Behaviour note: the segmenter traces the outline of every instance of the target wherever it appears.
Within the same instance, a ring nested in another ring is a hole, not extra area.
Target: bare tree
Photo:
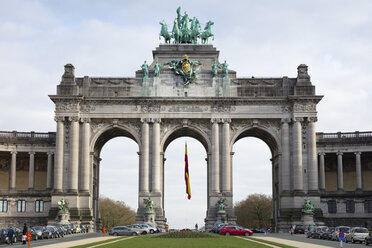
[[[272,212],[272,197],[262,194],[252,194],[248,195],[246,199],[235,204],[235,214],[237,218],[237,224],[245,227],[262,229],[262,228],[270,226],[270,220]]]

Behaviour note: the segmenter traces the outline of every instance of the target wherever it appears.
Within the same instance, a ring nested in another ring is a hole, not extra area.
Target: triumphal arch
[[[228,68],[228,64],[219,60],[219,51],[212,45],[195,43],[190,36],[188,41],[184,36],[168,40],[162,28],[161,34],[167,43],[159,45],[153,52],[153,60],[150,65],[145,62],[134,78],[96,78],[90,77],[76,78],[73,65],[67,64],[61,82],[57,87],[57,94],[49,96],[56,106],[55,117],[57,124],[54,175],[54,189],[52,196],[50,212],[57,211],[55,207],[60,197],[65,197],[71,206],[71,219],[98,220],[99,168],[101,147],[109,140],[118,136],[123,136],[133,139],[139,146],[139,189],[136,222],[154,221],[162,227],[166,221],[166,214],[164,210],[164,153],[169,143],[178,137],[189,136],[199,140],[204,146],[207,156],[208,207],[205,220],[207,227],[221,221],[232,222],[236,220],[233,209],[232,170],[232,148],[235,142],[244,137],[252,136],[261,139],[269,146],[272,156],[273,190],[273,224],[278,228],[287,226],[288,212],[297,211],[300,218],[305,196],[318,206],[320,202],[319,192],[315,126],[317,119],[316,105],[322,97],[315,94],[315,88],[310,79],[307,66],[302,64],[297,67],[297,78],[237,78],[236,72]],[[154,202],[153,213],[149,213],[145,203],[149,198]],[[222,198],[226,207],[222,212],[218,208],[218,203]],[[207,31],[214,22],[208,22],[205,30]]]
[[[332,134],[316,133],[317,105],[323,97],[316,94],[305,64],[297,66],[297,77],[263,78],[239,78],[226,61],[220,61],[219,52],[214,46],[208,43],[213,35],[211,29],[213,22],[207,22],[204,32],[200,31],[199,21],[194,17],[188,27],[189,20],[177,12],[172,33],[168,32],[163,20],[161,34],[166,41],[153,51],[153,61],[149,64],[145,61],[134,77],[109,78],[97,77],[75,77],[74,65],[67,64],[55,95],[48,96],[55,104],[56,133],[37,134],[33,133],[2,132],[0,138],[1,178],[9,178],[9,187],[0,192],[8,212],[0,216],[18,218],[22,224],[26,217],[32,222],[43,222],[54,223],[58,214],[58,203],[62,198],[69,202],[70,222],[89,224],[98,229],[100,220],[98,208],[100,169],[100,153],[104,144],[114,137],[123,136],[130,138],[138,145],[139,160],[138,164],[139,176],[137,222],[152,222],[164,227],[166,220],[164,208],[164,151],[173,140],[182,136],[190,136],[201,142],[207,155],[207,205],[205,222],[207,229],[217,222],[236,222],[233,208],[232,167],[234,143],[244,137],[256,137],[264,141],[271,150],[273,207],[272,222],[274,230],[287,230],[288,224],[337,223],[345,220],[372,219],[372,186],[364,177],[372,174],[370,169],[372,136],[370,132],[362,133]],[[11,209],[21,198],[31,203],[24,213]],[[18,177],[21,170],[17,163],[25,165],[23,171],[28,185],[19,185]],[[35,214],[32,210],[37,201],[45,202],[44,213]],[[337,214],[337,206],[354,206],[355,211]],[[343,152],[350,166],[347,171],[343,166]],[[345,184],[350,193],[344,192],[344,183],[351,178],[355,178],[352,183]],[[45,166],[35,173],[35,163]],[[36,189],[36,183],[44,179],[43,185]],[[347,178],[342,173],[349,173]]]

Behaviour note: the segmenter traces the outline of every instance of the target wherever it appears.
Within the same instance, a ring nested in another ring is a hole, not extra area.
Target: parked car
[[[220,234],[223,235],[239,235],[250,236],[254,233],[251,230],[239,227],[240,226],[226,225],[220,230]]]
[[[138,224],[132,224],[134,225],[126,226],[129,228],[139,232],[141,234],[147,234],[151,231],[147,228],[143,227]]]
[[[305,227],[302,225],[296,225],[294,229],[294,234],[304,234],[305,232]]]
[[[363,227],[355,227],[350,230],[350,232],[346,235],[345,240],[345,242],[351,242],[353,243],[358,242],[362,243],[369,235],[368,229]]]
[[[125,226],[119,226],[111,228],[109,235],[118,236],[135,236],[141,234],[138,231],[134,230],[131,229]]]
[[[140,226],[145,228],[149,229],[149,232],[152,233],[158,233],[159,231],[159,229],[148,224],[139,224]]]
[[[211,232],[217,233],[217,229],[219,225],[220,225],[225,223],[215,223],[212,228]]]
[[[82,225],[80,225],[81,234],[82,233],[87,233],[87,229],[86,226]]]
[[[17,242],[22,240],[22,230],[18,228],[13,226],[12,228],[14,232],[13,241],[13,243],[17,243]],[[5,227],[6,232],[6,236],[7,235],[9,228],[8,226],[6,229]],[[6,238],[6,243],[9,243],[7,236]]]
[[[332,236],[333,231],[334,233],[335,228],[333,227],[328,227],[328,230],[326,232],[322,233],[320,239],[331,240]]]
[[[46,227],[42,226],[33,226],[32,228],[34,229],[36,233],[38,238],[36,239],[43,239],[48,238],[49,234],[48,229],[47,231]]]
[[[350,228],[349,226],[338,226],[334,229],[336,230],[332,233],[332,240],[338,240],[338,234],[341,232],[343,232],[345,235],[346,236],[348,232],[349,234]]]
[[[312,238],[313,237],[313,233],[317,232],[316,231],[317,226],[308,226],[306,233],[306,237],[308,238]]]
[[[4,229],[0,229],[0,244],[5,243],[6,243],[7,231],[5,228]]]
[[[323,234],[326,233],[327,233],[328,229],[328,227],[326,226],[317,226],[315,232],[314,231],[311,235],[311,239],[312,238],[320,239]]]
[[[222,223],[218,225],[217,228],[216,233],[220,233],[221,229],[225,226],[230,225],[232,224],[224,223]]]
[[[371,233],[365,238],[365,243],[367,247],[369,244],[372,244],[372,233]]]

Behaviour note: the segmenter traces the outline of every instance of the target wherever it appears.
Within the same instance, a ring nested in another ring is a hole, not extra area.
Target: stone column
[[[282,124],[281,129],[282,143],[282,147],[281,166],[279,167],[280,171],[280,178],[281,191],[289,191],[290,189],[290,156],[289,135],[289,126],[288,124],[289,120],[287,119],[283,119],[281,120]]]
[[[303,175],[302,154],[302,130],[301,123],[303,120],[303,118],[294,118],[293,121],[294,121],[293,126],[293,174],[294,190],[299,191],[303,191]]]
[[[57,122],[56,143],[56,151],[54,159],[55,159],[54,166],[54,191],[57,192],[62,192],[63,186],[63,169],[64,137],[64,117],[55,117],[55,121]]]
[[[337,173],[338,177],[337,175],[338,181],[338,189],[339,191],[343,191],[343,164],[342,157],[343,153],[342,152],[338,152],[337,154],[338,158],[337,163],[338,161],[337,165],[337,169],[338,175]]]
[[[210,180],[210,188],[211,192],[217,193],[220,192],[219,183],[219,178],[220,174],[219,169],[219,127],[218,120],[216,119],[212,119],[211,122],[213,123],[212,126],[212,135],[211,139],[212,145],[211,143],[212,149],[212,157],[210,175],[209,174]]]
[[[70,140],[70,161],[69,176],[69,180],[68,191],[71,192],[77,192],[78,188],[78,177],[79,155],[79,118],[76,116],[68,118],[71,122],[70,133],[69,142]]]
[[[361,162],[361,152],[355,152],[356,158],[356,182],[357,190],[361,191],[362,189],[363,191],[362,183],[362,179]]]
[[[11,190],[15,190],[16,186],[16,156],[17,152],[16,151],[12,151],[11,154],[11,163],[9,183],[9,189]]]
[[[319,153],[319,161],[320,159],[319,166],[319,178],[320,182],[319,185],[320,190],[325,191],[325,157],[325,153]]]
[[[53,170],[52,165],[53,167],[52,162],[52,160],[53,152],[48,152],[47,155],[48,156],[47,159],[47,182],[46,187],[48,190],[52,189],[52,179],[53,173],[52,168]]]
[[[315,117],[309,117],[308,120],[308,125],[307,129],[308,133],[307,145],[308,153],[308,190],[311,191],[319,191],[318,172],[317,154],[316,149],[316,136],[315,123],[318,119]]]
[[[230,125],[231,119],[225,119],[223,120],[222,139],[222,184],[222,192],[231,192],[231,186],[230,188],[231,182],[231,165],[230,160],[231,156],[230,145]]]
[[[28,188],[29,190],[33,190],[34,188],[34,176],[35,172],[34,167],[35,156],[35,152],[29,152],[29,184]]]
[[[154,119],[152,134],[152,192],[161,192],[161,176],[160,155],[160,119]]]
[[[82,145],[81,174],[81,191],[85,192],[89,192],[89,185],[90,179],[89,181],[90,169],[90,150],[89,146],[90,140],[90,118],[82,118],[81,121],[83,122],[82,133]]]
[[[141,119],[142,124],[141,131],[141,141],[140,162],[140,172],[139,170],[140,180],[139,182],[140,186],[140,192],[149,192],[149,127],[148,120],[143,118],[144,119]]]

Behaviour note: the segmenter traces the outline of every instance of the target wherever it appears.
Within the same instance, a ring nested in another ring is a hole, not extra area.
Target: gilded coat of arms
[[[197,77],[198,77],[199,67],[199,66],[203,64],[199,61],[193,61],[189,60],[189,56],[185,53],[182,60],[173,60],[164,64],[170,66],[167,68],[173,69],[176,75],[178,75],[183,76],[184,80],[184,85],[185,87],[189,85],[190,83],[194,82]]]

